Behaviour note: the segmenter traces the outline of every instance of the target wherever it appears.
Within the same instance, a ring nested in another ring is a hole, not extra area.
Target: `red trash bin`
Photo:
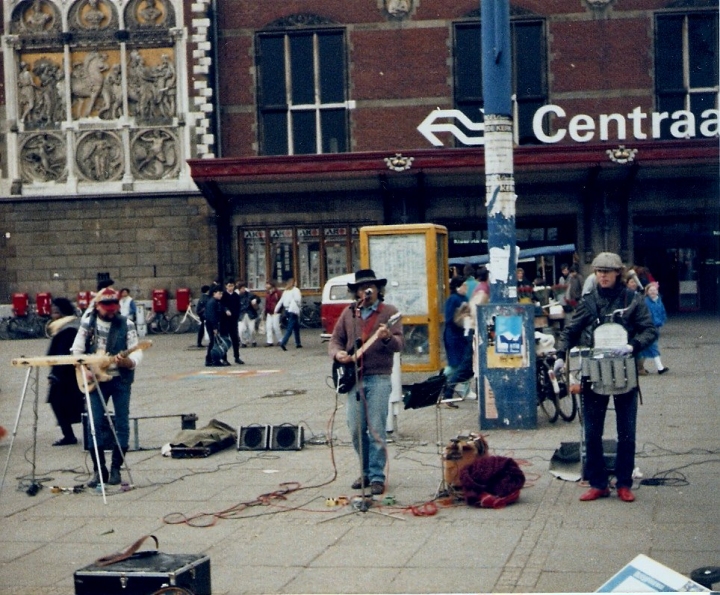
[[[186,288],[178,288],[176,292],[176,298],[177,302],[176,306],[178,312],[186,312],[190,306],[190,297],[191,299],[190,289]]]
[[[165,289],[154,289],[152,292],[152,306],[153,312],[163,314],[167,312],[168,302],[168,291]]]
[[[12,308],[15,316],[26,316],[28,313],[29,301],[29,297],[27,293],[12,293]]]
[[[48,292],[42,292],[36,294],[36,304],[37,314],[41,316],[50,316],[51,312],[52,299],[52,295]]]

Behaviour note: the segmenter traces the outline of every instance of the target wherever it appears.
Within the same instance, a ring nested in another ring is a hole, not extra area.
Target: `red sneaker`
[[[635,501],[635,497],[633,493],[630,488],[624,487],[618,487],[617,490],[618,497],[625,502],[631,502]]]
[[[579,497],[579,501],[592,501],[596,500],[600,498],[607,498],[610,494],[610,488],[601,489],[595,488],[591,488]]]

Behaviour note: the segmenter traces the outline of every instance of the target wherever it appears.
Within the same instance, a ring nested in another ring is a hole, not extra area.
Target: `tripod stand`
[[[29,388],[34,395],[33,404],[34,417],[33,422],[32,470],[30,486],[27,491],[28,495],[35,495],[42,485],[37,482],[35,475],[37,440],[38,407],[39,397],[39,368],[58,365],[75,365],[79,367],[83,380],[83,389],[88,416],[95,457],[98,467],[100,459],[96,430],[92,413],[88,376],[97,387],[98,395],[103,404],[104,412],[118,449],[122,452],[111,416],[99,387],[98,379],[90,365],[104,362],[108,356],[100,355],[68,356],[50,356],[27,358],[19,358],[12,360],[12,365],[16,367],[28,367],[24,382],[3,474],[0,480],[0,495],[3,488],[26,396]],[[107,503],[104,482],[100,472],[100,484],[104,503]],[[128,475],[130,471],[123,455],[123,462]]]

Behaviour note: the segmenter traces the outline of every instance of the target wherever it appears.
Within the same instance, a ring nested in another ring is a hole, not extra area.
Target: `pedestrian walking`
[[[292,334],[294,336],[296,348],[302,348],[300,333],[299,315],[302,302],[302,296],[300,290],[296,287],[294,278],[290,277],[287,281],[285,289],[275,309],[275,313],[279,313],[283,309],[285,310],[287,321],[286,331],[279,345],[283,351],[287,351],[286,346]]]
[[[206,332],[205,320],[205,316],[208,303],[212,298],[209,292],[211,287],[208,285],[203,285],[201,288],[201,294],[196,306],[196,312],[200,320],[200,324],[197,336],[197,347],[202,348],[202,343]]]
[[[227,280],[225,286],[225,290],[222,295],[221,302],[224,312],[220,325],[220,331],[221,335],[229,337],[232,345],[235,364],[244,364],[239,355],[239,349],[240,345],[239,334],[240,298],[239,294],[235,290],[235,284],[234,280]]]
[[[645,296],[644,300],[647,307],[650,312],[655,328],[659,329],[664,325],[667,320],[667,315],[661,298],[659,294],[659,287],[657,282],[650,282],[645,289]],[[670,369],[662,364],[659,346],[659,330],[658,331],[658,338],[649,346],[641,352],[638,361],[638,373],[645,376],[648,372],[644,366],[645,359],[652,359],[656,367],[657,373],[661,375],[668,372]]]
[[[266,292],[264,310],[265,318],[266,346],[271,347],[276,344],[279,345],[282,339],[282,332],[280,326],[280,314],[275,312],[276,307],[280,299],[280,293],[277,288],[275,281],[271,280],[266,283]]]

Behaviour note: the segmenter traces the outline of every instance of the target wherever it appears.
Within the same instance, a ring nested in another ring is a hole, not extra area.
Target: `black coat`
[[[59,423],[79,423],[85,406],[84,399],[84,394],[78,387],[74,365],[59,365],[52,367],[48,378],[49,382],[48,399],[55,413]],[[80,321],[76,319],[62,327],[52,338],[47,352],[48,356],[63,355],[69,355],[74,340],[77,333]]]

